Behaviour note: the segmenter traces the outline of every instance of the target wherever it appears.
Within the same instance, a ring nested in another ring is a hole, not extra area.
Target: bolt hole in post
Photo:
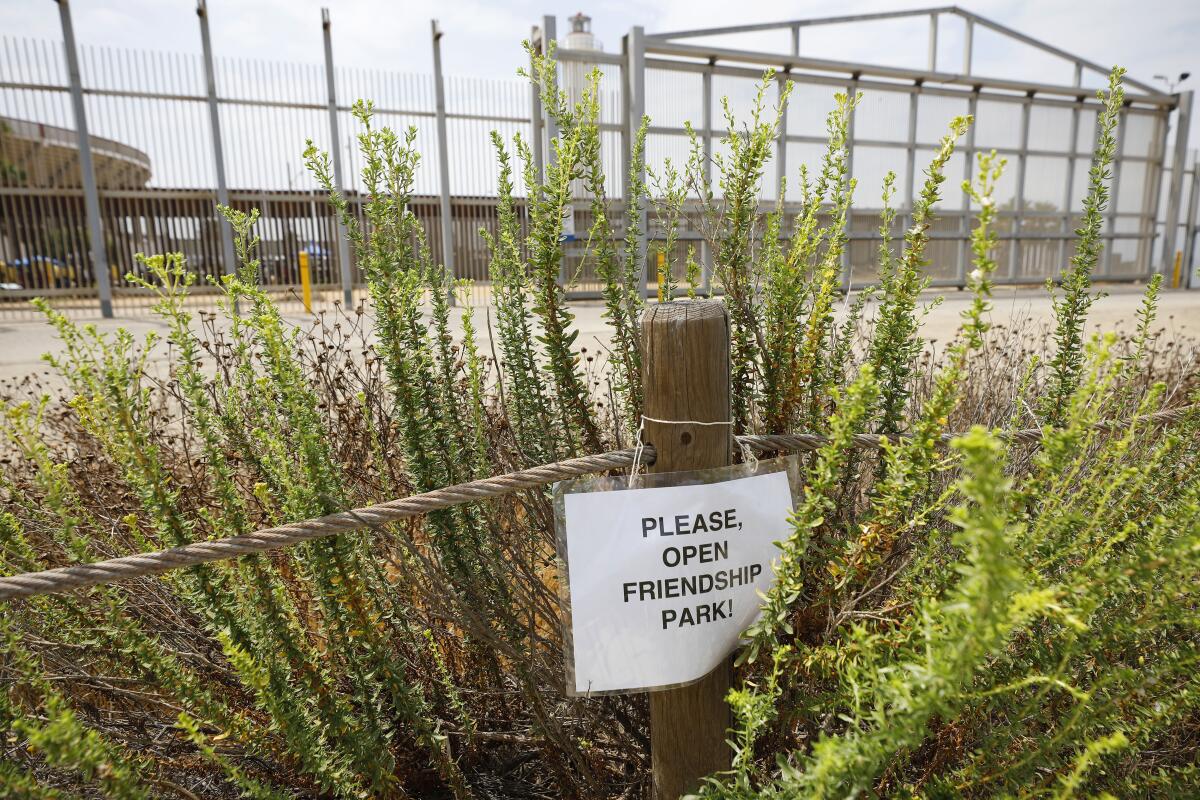
[[[681,434],[680,439],[681,445],[688,445],[692,443],[693,438],[690,432],[685,431]]]

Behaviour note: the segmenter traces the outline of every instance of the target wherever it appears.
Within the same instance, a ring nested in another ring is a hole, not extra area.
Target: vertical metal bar
[[[968,17],[965,21],[963,64],[962,70],[964,75],[972,75],[973,50],[974,21]]]
[[[793,25],[791,28],[791,51],[793,56],[799,56],[800,52],[800,25]]]
[[[1197,153],[1193,150],[1193,166],[1191,172],[1191,182],[1185,228],[1184,259],[1187,270],[1183,283],[1184,288],[1191,289],[1195,282],[1194,278],[1196,270],[1195,255],[1195,246],[1197,235],[1197,226],[1200,221],[1197,216],[1200,211],[1200,161],[1197,157]]]
[[[229,207],[230,203],[226,176],[214,64],[207,14],[206,0],[198,0],[196,13],[199,19],[206,83],[207,103],[209,112],[214,164],[217,187],[217,201],[220,206]],[[234,274],[236,270],[232,227],[222,214],[218,214],[218,223],[221,239],[223,274]]]
[[[1068,240],[1071,229],[1072,210],[1071,206],[1078,137],[1080,122],[1082,99],[1073,106],[1071,113],[1070,136],[1068,148],[1067,170],[1063,192],[1061,227],[1057,262],[1059,273],[1065,270],[1067,257],[1066,253]],[[1081,78],[1081,72],[1077,66],[1076,71],[1077,86]],[[1059,277],[1053,274],[1052,278]]]
[[[1108,240],[1104,260],[1103,278],[1111,275],[1116,239],[1114,238],[1119,197],[1121,175],[1128,114],[1123,111],[1119,114],[1116,151],[1112,168],[1112,178],[1107,222]]]
[[[554,15],[544,15],[542,26],[542,42],[543,54],[552,58],[552,69],[553,90],[557,91],[560,85],[558,74],[558,62],[556,50],[557,20]],[[550,167],[557,163],[558,156],[555,141],[559,136],[558,123],[549,109],[545,109],[544,117],[546,144],[546,166],[545,171],[548,175]],[[560,259],[558,283],[565,290],[569,281],[567,262],[565,252]],[[573,195],[571,199],[573,214]]]
[[[712,127],[713,123],[712,112],[712,64],[702,74],[702,118],[703,130],[702,137],[704,178],[706,187],[711,187],[712,175]],[[711,295],[712,289],[711,282],[713,266],[713,255],[712,248],[707,238],[701,240],[702,291],[706,295]]]
[[[960,222],[961,237],[957,254],[957,280],[959,288],[966,287],[967,268],[969,264],[968,245],[971,228],[970,197],[964,189]],[[971,181],[973,177],[975,156],[976,125],[973,123],[967,131],[964,153],[963,181]],[[979,94],[976,90],[971,93],[968,102],[968,112],[973,120],[977,118],[978,98]]]
[[[937,12],[930,14],[928,66],[929,72],[936,72],[937,62],[938,38],[938,16]]]
[[[910,95],[910,102],[906,149],[906,184],[903,188],[903,194],[902,201],[907,212],[901,219],[909,216],[913,207],[916,157],[916,141],[920,88],[915,86]]]
[[[1185,91],[1178,94],[1179,101],[1177,108],[1175,145],[1173,154],[1171,180],[1169,188],[1167,212],[1165,222],[1163,254],[1160,269],[1165,279],[1169,275],[1175,252],[1180,214],[1182,206],[1182,189],[1194,96],[1194,91]],[[1165,150],[1162,157],[1165,162]]]
[[[78,156],[83,186],[86,214],[88,221],[93,270],[98,291],[100,310],[104,318],[113,318],[112,294],[107,253],[101,221],[99,200],[84,105],[81,76],[68,0],[58,0],[64,40],[64,48],[69,74],[71,98],[77,136]]]
[[[644,27],[634,25],[627,36],[627,82],[629,118],[628,134],[631,148],[638,128],[645,113],[645,44]],[[637,249],[646,265],[647,219],[647,210],[643,207],[638,215],[637,224],[639,232]],[[646,270],[644,266],[641,278],[643,292],[650,296],[646,280]],[[644,163],[636,179],[640,183],[645,183]]]
[[[1009,253],[1008,276],[1012,280],[1017,276],[1018,264],[1023,247],[1022,232],[1022,213],[1025,206],[1024,198],[1026,182],[1030,121],[1032,97],[1028,97],[1021,105],[1021,118],[1020,147],[1018,155],[1016,183],[1016,192],[1014,201],[1013,238]]]
[[[449,160],[444,88],[440,46],[440,40],[443,34],[438,25],[437,20],[431,20],[435,99],[436,127],[438,150],[440,194],[439,210],[443,257],[443,269],[449,276],[452,281],[456,277],[451,209]],[[454,305],[454,292],[452,284],[447,290],[449,304]]]
[[[1146,162],[1146,178],[1143,189],[1142,217],[1140,221],[1139,230],[1143,238],[1139,242],[1139,261],[1142,250],[1148,248],[1145,265],[1147,273],[1152,274],[1154,270],[1153,257],[1153,248],[1157,234],[1157,224],[1162,187],[1165,158],[1169,136],[1169,112],[1161,109],[1155,115],[1155,136],[1149,156],[1155,160]],[[1174,259],[1172,254],[1169,264],[1173,267]],[[1182,186],[1180,186],[1180,197],[1182,202]],[[1153,181],[1148,180],[1153,173]]]
[[[776,188],[780,193],[777,198],[782,202],[786,194],[786,182],[788,178],[787,169],[787,112],[785,107],[780,115],[779,128],[776,144],[777,172]],[[790,77],[790,70],[786,70],[777,81],[777,86],[779,102],[783,102],[786,84]],[[787,223],[785,213],[783,221],[785,227]]]
[[[331,138],[330,143],[330,153],[333,165],[335,187],[339,193],[345,194],[336,94],[336,88],[331,39],[331,22],[328,8],[321,8],[322,19],[325,65]],[[346,229],[339,217],[336,221],[336,228],[338,239],[338,251],[344,306],[348,310],[353,306],[353,287],[350,245]]]
[[[549,56],[556,42],[556,16],[546,14],[543,18],[542,31],[542,53]],[[547,148],[547,163],[552,163],[556,158],[555,148],[552,143],[559,135],[557,122],[550,113],[544,114]],[[555,53],[554,60],[557,65],[557,57]],[[556,78],[555,89],[559,85]]]
[[[531,147],[534,164],[534,171],[540,180],[545,180],[544,144],[543,139],[544,132],[543,113],[540,93],[537,83],[533,80],[536,76],[534,72],[534,61],[531,53],[530,62],[530,88]],[[531,46],[544,55],[546,51],[544,32],[534,25],[531,31]]]
[[[856,113],[852,112],[848,123],[847,138],[847,149],[846,176],[847,182],[854,177],[854,148]],[[844,292],[849,293],[852,283],[851,243],[847,241],[841,253],[842,287]],[[858,92],[857,74],[847,87],[848,99],[853,102]],[[848,222],[852,227],[853,217],[853,207],[851,206],[849,213],[850,218]]]

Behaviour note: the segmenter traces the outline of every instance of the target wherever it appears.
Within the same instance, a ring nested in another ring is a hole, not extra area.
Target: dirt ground
[[[6,320],[0,315],[0,379],[18,379],[35,372],[45,372],[49,370],[41,354],[58,351],[59,344],[51,328],[41,319]],[[999,288],[993,299],[992,321],[997,324],[1031,323],[1036,326],[1051,320],[1050,296],[1041,288]],[[1141,300],[1142,286],[1115,285],[1101,288],[1108,294],[1093,306],[1089,321],[1092,330],[1125,330],[1131,327]],[[1164,291],[1161,296],[1158,325],[1172,334],[1200,337],[1200,291]],[[944,300],[929,312],[922,331],[926,338],[943,344],[952,337],[958,326],[960,313],[969,301],[968,293],[951,290],[940,293]],[[601,315],[604,308],[597,302],[580,302],[572,306],[580,333],[578,344],[589,349],[607,344],[609,329]],[[165,326],[150,314],[123,308],[115,319],[94,321],[100,330],[112,331],[122,327],[140,337],[151,331],[165,333]],[[485,340],[482,344],[486,352],[487,327],[484,320],[485,309],[476,309],[477,323]],[[285,318],[293,324],[303,325],[312,320],[302,313],[288,313]],[[155,351],[160,363],[167,355],[164,347]],[[940,294],[930,292],[926,299],[932,301]]]

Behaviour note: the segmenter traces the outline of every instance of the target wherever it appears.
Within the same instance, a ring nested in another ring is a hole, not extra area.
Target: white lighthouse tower
[[[592,18],[581,11],[569,18],[570,31],[562,41],[560,46],[565,49],[577,52],[603,52],[603,45],[592,33]],[[587,76],[596,65],[581,61],[560,61],[561,85],[572,103],[578,102],[586,85]]]

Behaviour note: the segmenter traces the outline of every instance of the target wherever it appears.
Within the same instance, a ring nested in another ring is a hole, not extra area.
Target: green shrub
[[[840,95],[828,121],[829,148],[813,175],[800,169],[798,202],[760,208],[761,184],[783,110],[763,101],[776,76],[766,75],[749,121],[728,120],[727,153],[709,182],[697,138],[687,162],[644,174],[645,120],[633,140],[629,197],[620,205],[605,197],[595,76],[576,104],[557,88],[553,60],[535,57],[530,76],[560,131],[544,182],[535,172],[527,142],[492,136],[500,166],[497,231],[484,235],[491,254],[490,354],[484,349],[476,310],[450,308],[457,285],[432,258],[410,204],[419,163],[414,136],[375,126],[370,104],[357,104],[367,197],[361,219],[333,187],[329,157],[310,145],[304,157],[345,224],[370,290],[370,302],[290,327],[257,281],[255,214],[223,209],[236,234],[240,271],[221,282],[218,312],[194,316],[187,302],[192,276],[178,254],[143,259],[165,338],[106,335],[45,308],[63,343],[53,385],[32,379],[4,391],[0,570],[10,574],[230,535],[629,443],[642,405],[638,326],[647,278],[644,224],[663,242],[658,299],[702,293],[694,251],[679,265],[672,245],[684,217],[699,221],[714,257],[713,282],[731,313],[735,421],[739,432],[821,432],[829,443],[803,460],[807,478],[761,619],[748,631],[732,693],[734,768],[705,782],[704,797],[1196,795],[1200,708],[1197,580],[1200,555],[1200,422],[1194,412],[1165,427],[1135,418],[1196,400],[1193,341],[1161,341],[1154,328],[1158,283],[1152,283],[1134,333],[1085,337],[1120,91],[1118,70],[1109,89],[1076,255],[1065,275],[1048,350],[1039,330],[991,327],[989,309],[997,211],[991,197],[1005,162],[985,154],[966,189],[976,207],[969,303],[957,339],[936,357],[921,336],[929,234],[952,152],[971,120],[954,119],[929,165],[902,242],[891,242],[893,175],[884,183],[877,287],[839,305],[851,197],[848,129],[858,98]],[[645,696],[565,698],[551,503],[547,491],[531,491],[273,553],[72,594],[7,604],[0,619],[0,797],[116,796],[291,797],[632,797],[649,790],[649,715]],[[582,352],[560,275],[562,219],[580,184],[591,198],[587,255],[601,279],[612,344],[603,368]],[[1009,435],[1032,421],[1046,427],[1040,447]],[[851,444],[862,433],[892,434],[877,453]],[[151,352],[169,347],[169,373],[155,371]],[[514,169],[529,187],[523,208],[513,194]],[[967,430],[944,448],[946,431]]]

